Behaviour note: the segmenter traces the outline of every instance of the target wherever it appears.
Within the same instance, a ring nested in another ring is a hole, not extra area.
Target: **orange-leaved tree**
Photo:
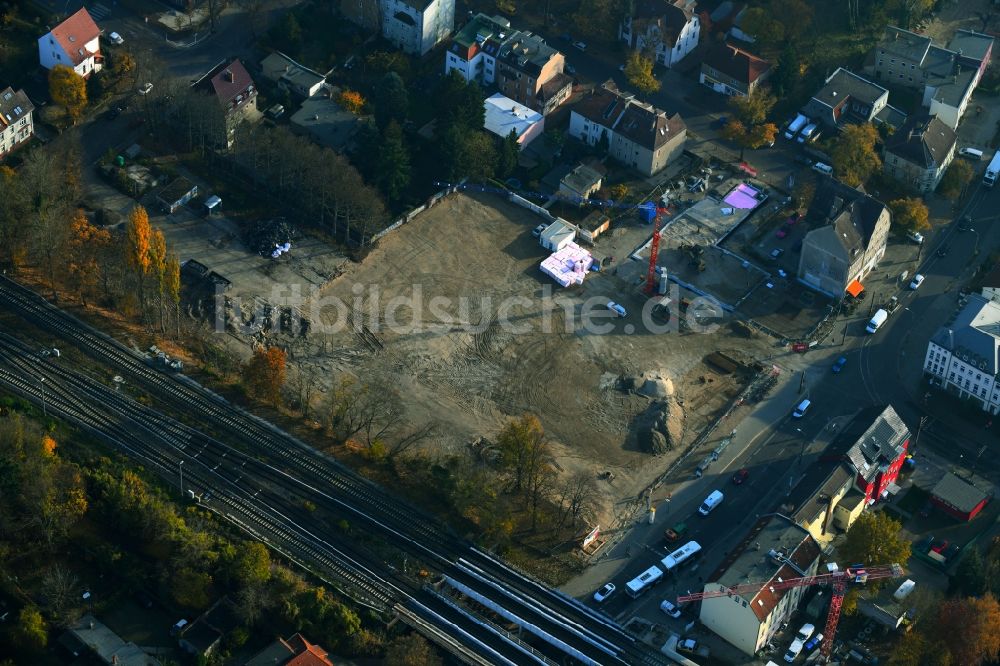
[[[82,210],[77,209],[70,225],[70,235],[68,251],[68,269],[84,306],[87,302],[87,295],[95,291],[105,268],[99,260],[99,256],[111,244],[111,236],[108,230],[91,224]]]
[[[286,353],[278,347],[256,348],[253,356],[244,366],[243,376],[247,388],[251,394],[259,398],[265,399],[273,405],[278,406],[281,400],[281,389],[285,381],[286,369]]]
[[[68,66],[64,65],[56,65],[50,70],[48,79],[50,95],[54,102],[65,109],[73,124],[78,121],[88,103],[85,79]]]
[[[349,112],[359,115],[367,102],[359,92],[349,90],[345,90],[339,94],[338,102]]]
[[[126,225],[125,260],[135,277],[136,291],[140,312],[145,312],[145,277],[149,273],[151,265],[151,258],[150,254],[152,230],[150,226],[147,211],[140,205],[136,205],[129,213]]]

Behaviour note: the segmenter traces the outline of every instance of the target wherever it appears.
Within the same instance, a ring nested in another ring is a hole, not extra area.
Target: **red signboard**
[[[757,176],[758,171],[747,163],[742,161],[738,167],[743,171],[752,176]]]
[[[802,353],[809,349],[809,345],[806,343],[793,343],[792,346],[792,351]]]

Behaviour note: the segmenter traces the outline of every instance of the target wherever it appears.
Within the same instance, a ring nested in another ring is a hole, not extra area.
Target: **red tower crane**
[[[645,290],[647,294],[652,295],[656,290],[656,272],[660,239],[660,228],[662,216],[668,212],[667,208],[663,206],[657,206],[654,221],[654,227],[650,250],[650,258],[648,270]]]
[[[741,597],[752,598],[767,585],[770,591],[817,585],[832,584],[832,596],[824,632],[821,650],[824,660],[829,659],[847,585],[851,583],[863,584],[871,580],[902,577],[905,571],[899,564],[867,567],[863,565],[852,565],[844,570],[765,583],[747,583],[726,588],[722,586],[717,590],[678,596],[678,603],[701,600],[711,598],[736,595]]]

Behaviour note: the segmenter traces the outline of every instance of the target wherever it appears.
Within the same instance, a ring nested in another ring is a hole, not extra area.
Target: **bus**
[[[690,541],[683,546],[667,555],[661,562],[663,569],[668,573],[675,571],[681,564],[696,557],[701,550],[701,546],[695,541]]]
[[[652,566],[637,577],[630,581],[626,585],[627,592],[632,598],[637,598],[650,587],[654,585],[662,579],[663,575],[663,571],[657,566]]]

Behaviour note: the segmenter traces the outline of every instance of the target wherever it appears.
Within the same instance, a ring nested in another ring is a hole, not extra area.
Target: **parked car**
[[[746,468],[744,468],[739,470],[733,475],[732,480],[733,485],[740,485],[745,482],[749,475],[749,470]]]
[[[773,259],[777,259],[783,254],[784,250],[780,248],[776,248],[770,253],[770,257]]]
[[[581,51],[586,51],[587,46],[585,42],[581,41],[576,41],[572,43],[573,47]]]
[[[688,528],[685,522],[679,522],[665,531],[665,540],[672,542],[678,540],[687,532]]]
[[[103,116],[105,120],[111,121],[119,117],[122,111],[122,107],[116,105],[109,108],[104,112]]]
[[[971,216],[965,215],[960,221],[958,225],[958,230],[963,232],[968,231],[972,229],[972,220]]]
[[[810,623],[805,623],[799,630],[796,636],[796,638],[800,640],[804,643],[806,641],[814,634],[815,630],[815,626]]]
[[[788,234],[788,230],[783,227],[781,228],[780,228],[775,232],[775,236],[780,239],[781,239],[785,238]]]
[[[622,305],[618,304],[613,301],[609,301],[605,307],[610,310],[616,314],[620,318],[626,317],[627,313],[626,309]]]
[[[834,363],[831,369],[833,373],[838,374],[842,371],[847,362],[846,356],[840,356]]]
[[[814,160],[808,157],[803,155],[798,155],[800,156],[795,157],[794,162],[803,166],[810,167],[814,164]]]
[[[594,600],[599,603],[603,602],[615,592],[616,588],[613,583],[607,583],[597,591],[593,595]]]
[[[818,633],[807,641],[804,646],[803,650],[808,653],[819,647],[823,640],[824,636],[822,633]]]
[[[909,289],[913,290],[917,290],[921,286],[925,279],[924,275],[917,273],[919,274],[915,274],[909,285]]]
[[[947,244],[943,244],[945,245],[940,246],[936,252],[936,256],[944,258],[950,252],[950,248]]]
[[[798,638],[796,638],[791,644],[784,656],[784,661],[788,663],[794,662],[801,652],[803,648],[803,641]]]
[[[911,232],[906,235],[907,239],[918,244],[922,244],[925,238],[918,232]]]
[[[116,45],[121,45],[125,42],[123,38],[118,32],[111,32],[108,37],[111,42]]]
[[[676,619],[681,616],[681,611],[678,607],[668,600],[663,600],[660,605],[660,609],[665,613],[672,618]]]
[[[538,224],[532,231],[532,235],[537,238],[541,236],[542,232],[546,229],[548,225],[544,224]]]
[[[153,88],[153,83],[147,82],[141,86],[138,90],[138,94],[145,95],[149,93]]]
[[[723,116],[712,121],[711,128],[715,130],[721,129],[727,125],[730,119],[726,116]]]

